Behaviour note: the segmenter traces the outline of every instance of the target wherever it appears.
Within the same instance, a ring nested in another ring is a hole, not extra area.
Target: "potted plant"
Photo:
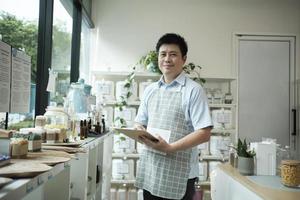
[[[138,63],[139,64],[140,64],[145,67],[148,71],[155,73],[157,73],[161,74],[161,71],[159,70],[158,63],[158,57],[157,52],[152,50],[153,51],[150,51],[145,55],[141,57]]]
[[[241,139],[238,139],[238,143],[236,147],[234,147],[238,156],[238,160],[237,167],[240,173],[244,175],[252,175],[254,171],[254,156],[256,155],[254,151],[253,150],[249,150],[248,147],[248,146],[245,138],[243,142],[242,141]]]

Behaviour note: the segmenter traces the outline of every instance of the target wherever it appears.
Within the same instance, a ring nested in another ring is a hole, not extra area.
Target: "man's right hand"
[[[139,130],[145,130],[146,132],[146,128],[141,124],[137,123],[134,124],[134,129]]]

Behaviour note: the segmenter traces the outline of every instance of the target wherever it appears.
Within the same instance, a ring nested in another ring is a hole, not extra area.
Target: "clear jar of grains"
[[[283,185],[291,187],[296,187],[300,185],[300,161],[296,160],[283,160],[281,163],[281,181]]]

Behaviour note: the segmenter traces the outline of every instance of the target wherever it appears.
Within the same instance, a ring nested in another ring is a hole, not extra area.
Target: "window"
[[[62,1],[56,0],[54,1],[53,16],[53,27],[52,32],[53,30],[52,41],[52,59],[51,68],[58,74],[57,80],[56,89],[55,93],[51,93],[50,97],[50,101],[54,102],[58,105],[63,105],[63,97],[65,97],[68,91],[68,87],[70,82],[71,58],[72,28],[73,21],[72,16],[72,10],[73,4],[69,5],[66,1]]]
[[[86,24],[87,23],[82,22],[81,32],[81,36],[80,55],[80,78],[82,78],[87,82],[89,79],[89,70],[90,62],[89,64],[90,56],[89,58],[90,52],[90,30]]]
[[[39,0],[29,0],[25,1],[13,0],[1,1],[0,14],[0,32],[3,41],[9,44],[14,48],[23,49],[27,55],[31,56],[31,83],[30,108],[28,113],[9,113],[8,118],[8,124],[9,128],[14,129],[18,129],[21,127],[29,127],[33,126],[33,120],[35,109],[35,91],[36,75],[37,63],[36,65],[37,57],[37,41],[38,29],[39,7]],[[6,113],[0,113],[0,128],[4,128],[4,122],[6,117]]]

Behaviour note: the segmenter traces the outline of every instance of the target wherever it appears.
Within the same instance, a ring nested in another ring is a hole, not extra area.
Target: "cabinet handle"
[[[293,130],[291,134],[292,136],[296,136],[296,109],[292,109],[293,119]]]

